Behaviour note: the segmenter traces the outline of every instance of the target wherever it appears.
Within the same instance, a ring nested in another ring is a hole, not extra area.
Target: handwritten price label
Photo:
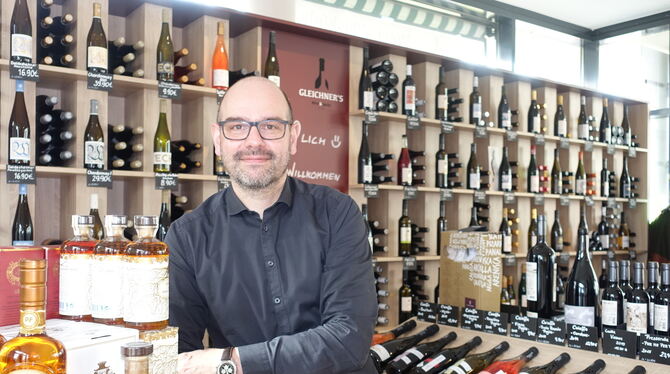
[[[178,180],[178,175],[174,173],[156,173],[155,178],[155,189],[160,190],[173,190],[177,188]]]
[[[229,178],[221,176],[217,176],[217,181],[218,191],[220,191],[227,188],[231,186],[230,180]]]
[[[7,184],[36,184],[36,180],[35,167],[31,166],[7,165]]]
[[[110,189],[112,188],[112,170],[87,170],[87,187],[104,187]]]
[[[17,80],[26,80],[31,81],[38,82],[40,77],[38,65],[37,64],[12,61],[10,61],[10,78]]]
[[[113,74],[97,73],[87,72],[87,88],[90,89],[104,91],[111,91],[113,87]]]
[[[170,82],[158,81],[158,94],[160,98],[171,99],[180,99],[182,87],[181,84]]]

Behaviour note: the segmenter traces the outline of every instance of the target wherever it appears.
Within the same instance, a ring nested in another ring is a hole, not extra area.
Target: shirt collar
[[[231,186],[226,190],[224,198],[228,215],[235,215],[239,213],[248,209],[241,201],[236,194],[231,184]],[[279,203],[283,203],[289,207],[292,207],[294,185],[294,181],[292,177],[287,177],[284,184],[282,191],[277,201],[273,206]]]

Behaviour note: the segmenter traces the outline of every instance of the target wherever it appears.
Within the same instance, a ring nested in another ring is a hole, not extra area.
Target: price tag
[[[216,90],[217,102],[217,106],[220,105],[221,102],[227,91],[227,90],[218,89]]]
[[[464,308],[461,317],[461,328],[479,331],[482,331],[483,325],[482,311],[474,308]]]
[[[561,138],[559,143],[559,147],[562,149],[569,149],[569,144],[570,146],[569,140],[566,138]]]
[[[598,352],[598,336],[596,327],[585,326],[572,324],[568,324],[567,327],[568,347],[596,352]]]
[[[375,198],[379,197],[379,186],[376,184],[365,184],[364,187],[364,196],[367,198]]]
[[[417,116],[408,115],[406,121],[406,125],[408,130],[416,130],[420,129],[420,118]]]
[[[113,75],[105,73],[99,73],[87,72],[87,88],[90,89],[104,91],[111,91],[113,87]]]
[[[636,200],[635,198],[630,198],[628,202],[629,204],[629,208],[634,209],[632,208],[636,208],[637,205]]]
[[[545,138],[543,134],[535,134],[535,144],[538,146],[544,145],[545,143]]]
[[[474,133],[475,137],[480,138],[485,138],[487,135],[487,127],[483,126],[475,126],[475,130]]]
[[[516,203],[515,202],[515,196],[513,192],[504,192],[504,196],[503,194],[504,200],[504,204],[508,205]]]
[[[592,141],[586,141],[584,146],[585,152],[589,152],[593,151],[593,149],[594,145]]]
[[[486,203],[486,192],[482,190],[476,190],[478,191],[474,191],[474,201],[478,203]]]
[[[112,170],[96,170],[86,169],[87,181],[87,187],[104,187],[110,189],[112,188]]]
[[[609,208],[614,209],[618,206],[617,205],[615,198],[611,197],[607,199],[607,207]]]
[[[403,257],[403,271],[415,271],[417,268],[417,262],[416,257],[410,256],[406,257]]]
[[[636,358],[637,344],[637,333],[619,329],[606,329],[603,330],[603,353],[615,356],[631,358]]]
[[[35,167],[33,166],[7,165],[7,184],[36,184],[36,180]]]
[[[631,158],[636,158],[636,147],[629,146],[628,151],[628,156]]]
[[[450,134],[454,132],[455,131],[454,128],[453,124],[450,123],[446,121],[440,121],[441,132],[445,134]]]
[[[180,98],[182,89],[181,84],[172,82],[158,81],[158,95],[160,98],[171,99],[176,99]]]
[[[505,336],[507,335],[508,325],[508,314],[501,312],[496,312],[484,311],[483,314],[483,332],[490,333]]]
[[[517,141],[518,135],[516,131],[511,130],[507,130],[506,133],[506,137],[507,141],[513,142]]]
[[[458,326],[458,322],[459,308],[455,306],[448,305],[442,304],[438,304],[438,308],[437,323],[439,324],[456,327]]]
[[[375,111],[369,110],[365,110],[364,113],[365,118],[364,119],[365,123],[369,125],[373,125],[378,123],[378,119],[377,117],[378,113]]]
[[[444,189],[440,189],[440,200],[443,201],[449,201],[453,200],[453,191],[450,189],[446,189],[442,188]]]
[[[38,82],[40,77],[38,65],[37,64],[21,62],[14,61],[10,61],[10,79],[31,81]]]
[[[515,255],[504,255],[503,260],[504,266],[515,266],[517,262],[516,257]]]
[[[570,200],[568,196],[566,195],[561,195],[559,198],[559,202],[560,206],[568,206],[569,204],[569,200]]]
[[[634,250],[629,250],[629,257],[631,260],[635,260],[637,257],[637,252]]]
[[[570,259],[570,254],[568,253],[561,253],[559,257],[559,262],[562,264],[568,264]]]
[[[560,322],[549,319],[544,319],[540,318],[538,321],[537,341],[543,343],[556,345],[563,346],[565,345],[566,331],[566,327],[564,322]]]
[[[217,176],[217,183],[218,191],[220,191],[229,187],[230,187],[231,183],[229,178],[222,176]]]
[[[413,186],[405,186],[403,189],[404,200],[405,199],[416,199],[418,190],[417,187]]]
[[[420,302],[418,307],[417,314],[417,318],[422,321],[434,323],[437,321],[437,312],[438,308],[437,304],[433,303],[425,302]]]
[[[607,144],[607,154],[609,155],[613,155],[615,152],[615,148],[613,144]]]
[[[545,195],[537,193],[539,194],[535,194],[533,200],[534,205],[543,206],[544,204],[544,196]]]
[[[586,206],[590,206],[588,207],[594,206],[595,203],[592,196],[590,195],[586,195],[584,198]]]
[[[173,190],[177,188],[178,175],[174,173],[155,173],[155,189],[160,190]]]
[[[640,336],[640,346],[639,355],[640,360],[670,365],[670,337],[656,335],[646,334]]]
[[[530,317],[526,316],[516,315],[512,315],[511,323],[510,328],[510,336],[527,340],[535,341],[537,336],[537,318]]]

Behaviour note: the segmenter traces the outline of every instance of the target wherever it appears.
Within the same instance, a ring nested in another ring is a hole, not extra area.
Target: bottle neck
[[[90,240],[90,233],[91,233],[93,229],[93,225],[74,225],[73,228],[74,239],[80,241]]]
[[[41,303],[34,303],[32,306],[28,307],[21,306],[20,313],[20,323],[19,334],[23,336],[45,334],[46,319],[45,302]]]
[[[138,236],[143,239],[148,239],[153,238],[156,230],[156,226],[138,226],[137,229]]]

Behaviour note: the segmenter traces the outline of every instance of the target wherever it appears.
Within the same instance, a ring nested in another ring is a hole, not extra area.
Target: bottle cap
[[[90,114],[93,115],[97,115],[98,113],[98,101],[95,99],[91,99],[90,102]]]
[[[106,215],[105,218],[105,225],[106,227],[113,226],[127,226],[127,217],[124,215]]]
[[[23,195],[27,195],[27,185],[25,184],[20,184],[19,187],[19,194]]]
[[[139,227],[146,226],[144,227],[151,226],[157,226],[158,224],[158,217],[154,215],[150,215],[152,216],[134,216],[134,223],[135,227]]]
[[[94,217],[91,215],[72,215],[72,225],[75,226],[90,226],[94,225]]]
[[[16,80],[16,92],[24,92],[24,81],[22,80]]]
[[[121,346],[121,353],[123,357],[139,357],[148,356],[153,353],[153,344],[148,342],[139,341],[127,343]]]

